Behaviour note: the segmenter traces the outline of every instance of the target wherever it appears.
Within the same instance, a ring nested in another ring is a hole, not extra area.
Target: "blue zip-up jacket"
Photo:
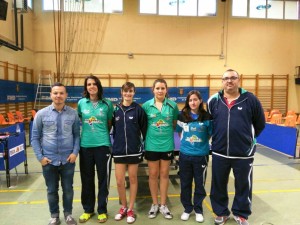
[[[206,111],[203,116],[201,121],[197,120],[188,121],[184,116],[182,111],[178,117],[176,129],[176,133],[177,132],[181,133],[180,142],[180,153],[184,153],[185,155],[192,156],[204,156],[209,155],[209,151],[210,149],[209,145],[209,141],[212,131],[212,124],[211,117]]]
[[[223,90],[211,96],[206,104],[209,112],[213,118],[213,125],[212,144],[211,148],[213,154],[219,155],[228,158],[252,158],[256,150],[256,137],[263,131],[265,124],[264,112],[260,102],[252,93],[248,92],[244,88],[239,88],[240,96],[232,107],[228,108],[224,99],[224,94]]]
[[[135,156],[139,156],[143,154],[143,148],[142,139],[145,139],[146,135],[147,127],[147,117],[144,111],[140,105],[134,102],[124,111],[121,105],[117,104],[113,113],[113,118],[112,122],[113,128],[113,140],[114,138],[112,150],[114,158],[121,157]]]

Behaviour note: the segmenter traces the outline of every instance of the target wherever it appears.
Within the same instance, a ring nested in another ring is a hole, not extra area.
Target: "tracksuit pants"
[[[106,146],[101,146],[99,147],[85,148],[81,147],[79,154],[80,154],[80,172],[82,185],[81,198],[81,202],[85,213],[93,213],[95,205],[96,198],[95,187],[95,165],[96,169],[98,178],[98,203],[97,212],[100,214],[107,213],[107,204],[109,191],[111,168],[111,152],[110,147]]]
[[[212,154],[212,178],[211,191],[210,195],[211,203],[214,213],[218,216],[229,216],[230,212],[228,208],[228,186],[229,176],[231,169],[233,170],[234,180],[235,194],[231,210],[234,215],[244,217],[242,218],[248,219],[248,217],[251,213],[252,197],[253,171],[253,158],[241,159],[233,159],[227,158]]]
[[[203,214],[203,210],[202,203],[206,196],[205,185],[207,170],[208,156],[189,156],[183,153],[180,153],[179,160],[179,171],[181,188],[180,199],[186,213],[190,213],[194,210],[196,213]],[[194,191],[193,202],[192,199],[192,189],[193,179],[195,184]]]

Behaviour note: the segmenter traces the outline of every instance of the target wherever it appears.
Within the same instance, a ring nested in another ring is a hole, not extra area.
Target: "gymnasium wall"
[[[289,74],[289,98],[288,107],[300,113],[300,87],[294,84],[295,66],[300,66],[300,21],[265,20],[259,19],[239,19],[230,17],[230,7],[231,1],[222,2],[218,0],[218,16],[206,18],[138,15],[138,0],[124,0],[124,11],[122,15],[114,14],[110,15],[94,14],[77,16],[83,23],[78,23],[71,54],[69,54],[68,72],[87,74],[91,73],[100,74],[167,74],[171,75],[178,74],[182,75],[203,74],[221,75],[227,68],[234,68],[243,74],[252,75],[259,74],[263,75],[275,74],[284,75]],[[56,71],[53,19],[53,12],[41,12],[41,1],[34,1],[34,15],[27,14],[25,20],[28,26],[26,27],[25,44],[27,48],[24,52],[15,52],[0,46],[0,60],[19,63],[23,66],[33,67],[35,76],[42,70]],[[11,20],[4,22],[0,21],[0,34],[13,40],[13,31],[11,27]],[[133,59],[128,58],[128,52],[133,53]],[[75,85],[83,85],[79,79]],[[223,51],[225,59],[219,57]],[[116,82],[112,86],[118,86],[122,84]]]

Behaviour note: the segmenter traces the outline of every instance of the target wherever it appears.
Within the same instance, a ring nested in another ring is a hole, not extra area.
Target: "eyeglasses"
[[[234,81],[238,79],[238,77],[234,76],[230,77],[225,77],[221,79],[224,81],[230,81],[228,80],[233,81]]]

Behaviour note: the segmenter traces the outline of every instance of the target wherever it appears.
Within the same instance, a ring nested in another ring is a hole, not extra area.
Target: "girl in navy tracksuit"
[[[135,215],[133,209],[137,191],[138,184],[137,179],[138,164],[143,160],[143,149],[142,140],[146,137],[147,123],[147,117],[144,111],[139,104],[132,101],[135,93],[135,88],[134,84],[130,82],[126,82],[121,89],[122,100],[121,103],[116,105],[113,115],[113,136],[114,140],[112,150],[115,166],[115,173],[120,201],[122,205],[119,211],[115,216],[115,220],[120,220],[127,216],[127,223],[133,223],[135,220]],[[130,184],[130,191],[129,206],[127,206],[125,185],[124,187],[126,169],[128,166],[128,172]]]
[[[182,221],[188,220],[191,213],[195,211],[197,222],[204,222],[202,202],[206,196],[206,192],[204,187],[206,178],[209,150],[209,141],[212,131],[212,125],[211,116],[204,110],[202,98],[198,91],[193,90],[188,93],[184,107],[177,121],[177,126],[176,131],[181,134],[181,138],[179,162],[180,175],[181,191],[180,197],[184,210],[181,216]],[[192,202],[192,185],[194,179],[195,185],[194,196]]]

